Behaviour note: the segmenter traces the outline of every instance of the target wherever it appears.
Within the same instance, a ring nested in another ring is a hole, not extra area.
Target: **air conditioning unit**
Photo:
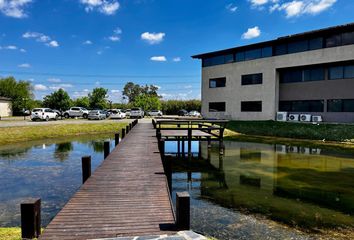
[[[277,112],[276,119],[278,121],[287,121],[287,117],[288,113],[286,112]]]
[[[320,155],[321,153],[321,149],[311,148],[310,152],[312,153],[310,154],[315,154]]]
[[[287,146],[286,145],[282,145],[276,144],[276,151],[277,153],[286,154],[287,152]]]
[[[310,154],[311,150],[310,148],[306,147],[300,147],[300,153],[305,154]]]
[[[322,122],[323,120],[322,121],[322,116],[312,116],[312,122]]]
[[[299,114],[289,114],[289,116],[288,120],[291,121],[299,121],[299,116],[300,118]]]
[[[309,114],[301,114],[300,117],[300,121],[305,122],[311,122],[311,115]]]
[[[298,147],[296,146],[289,146],[288,148],[288,152],[291,153],[298,153],[299,151],[298,152]]]

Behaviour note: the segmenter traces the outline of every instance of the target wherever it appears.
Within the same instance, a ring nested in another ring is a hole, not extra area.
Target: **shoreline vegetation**
[[[36,126],[29,126],[7,127],[0,128],[0,145],[12,144],[21,142],[37,140],[46,139],[58,138],[70,136],[88,135],[92,134],[113,133],[119,132],[123,128],[127,125],[127,123],[107,122],[102,123],[82,124],[56,124],[44,126],[40,125]]]

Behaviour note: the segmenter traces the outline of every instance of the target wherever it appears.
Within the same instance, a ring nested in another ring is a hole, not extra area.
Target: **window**
[[[275,55],[282,55],[287,54],[287,45],[285,44],[279,44],[281,45],[277,45],[275,48]]]
[[[202,66],[205,67],[217,65],[219,65],[232,62],[234,61],[233,54],[227,54],[229,55],[224,55],[212,57],[203,59],[202,62]]]
[[[265,57],[270,57],[274,54],[272,54],[272,49],[273,51],[272,47],[265,47],[263,48],[262,49],[262,55],[263,59]]]
[[[309,50],[314,50],[323,48],[323,38],[317,38],[309,40]]]
[[[327,103],[327,111],[330,112],[354,112],[354,99],[334,99],[332,100],[328,100]]]
[[[341,35],[334,35],[332,36],[331,36],[327,38],[326,39],[326,43],[325,41],[326,47],[335,47],[341,45]]]
[[[345,66],[344,69],[344,77],[345,79],[354,78],[354,65],[348,65],[350,66]]]
[[[243,101],[245,102],[241,102],[241,112],[262,112],[262,101]]]
[[[225,87],[226,83],[226,78],[224,77],[220,78],[209,79],[209,88],[214,88]]]
[[[302,82],[303,77],[302,74],[302,70],[293,69],[295,70],[289,69],[291,70],[287,70],[280,72],[280,83],[287,83]]]
[[[234,62],[234,55],[233,54],[229,54],[224,56],[225,63],[229,63]]]
[[[308,50],[308,42],[306,39],[305,41],[301,41],[293,42],[288,44],[288,53],[294,53],[306,51]]]
[[[322,100],[297,100],[295,101],[280,101],[279,104],[279,111],[296,112],[323,112],[324,110],[324,101]]]
[[[329,70],[329,79],[333,80],[334,79],[343,79],[344,77],[344,70],[343,66],[338,66],[334,67],[330,67]]]
[[[257,73],[259,74],[254,74],[242,75],[241,80],[241,85],[249,85],[258,84],[262,84],[263,77],[262,73]]]
[[[245,60],[252,60],[254,59],[261,58],[262,54],[261,49],[253,49],[255,50],[250,50],[245,52]]]
[[[236,55],[236,62],[243,61],[245,60],[245,53],[243,52],[237,52]]]
[[[225,112],[226,108],[226,106],[225,102],[210,102],[209,105],[209,112]]]
[[[343,33],[342,36],[342,43],[343,45],[354,44],[354,32],[349,32],[347,33]]]
[[[304,70],[304,81],[316,81],[323,80],[325,79],[324,72],[324,68],[320,68],[322,67],[318,68],[308,69]]]

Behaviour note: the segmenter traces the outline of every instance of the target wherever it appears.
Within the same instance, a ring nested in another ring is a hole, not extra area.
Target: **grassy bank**
[[[345,142],[354,143],[354,124],[312,124],[284,122],[268,121],[231,121],[227,127],[231,130],[237,133],[242,134],[256,136],[265,136],[272,137],[289,138],[298,139],[317,140],[326,141]]]
[[[57,138],[69,136],[74,136],[88,134],[113,133],[118,132],[122,128],[126,126],[126,123],[106,122],[90,124],[60,124],[54,125],[36,126],[32,126],[10,127],[0,129],[0,145],[20,142],[44,139]]]
[[[21,240],[21,229],[18,227],[13,227],[9,228],[0,228],[0,240]]]

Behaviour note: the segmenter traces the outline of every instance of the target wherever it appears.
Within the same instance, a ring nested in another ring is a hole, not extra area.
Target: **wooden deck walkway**
[[[170,234],[174,233],[175,220],[163,167],[154,130],[151,123],[138,123],[110,154],[72,198],[45,229],[39,239],[85,239],[104,238],[121,236],[154,235]]]

